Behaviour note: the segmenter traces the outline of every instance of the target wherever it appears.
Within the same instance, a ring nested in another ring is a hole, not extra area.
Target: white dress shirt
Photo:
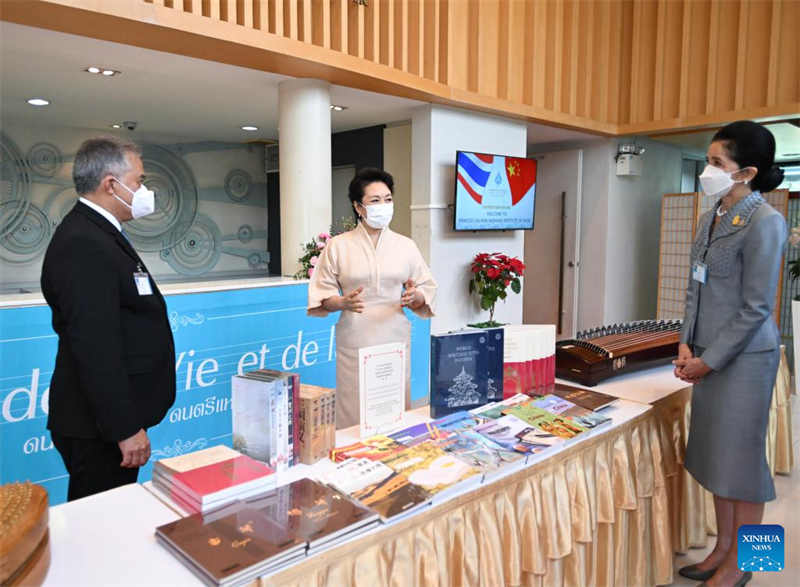
[[[122,228],[120,223],[118,219],[110,212],[102,207],[91,201],[80,196],[79,201],[92,209],[100,214],[104,217],[121,232]]]

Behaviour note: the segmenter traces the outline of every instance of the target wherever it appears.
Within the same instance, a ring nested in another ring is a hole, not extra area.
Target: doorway
[[[575,336],[577,320],[580,255],[580,210],[582,193],[582,168],[583,150],[575,149],[538,155],[534,230],[525,233],[524,256],[526,267],[523,295],[523,324],[555,324],[558,339],[571,338]]]

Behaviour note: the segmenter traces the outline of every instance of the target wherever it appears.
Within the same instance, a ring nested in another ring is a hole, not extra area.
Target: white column
[[[331,125],[329,84],[323,81],[308,79],[282,81],[279,86],[279,139],[280,185],[281,266],[283,275],[293,275],[298,269],[297,259],[301,254],[301,244],[321,232],[326,232],[330,228],[332,213],[331,184]]]

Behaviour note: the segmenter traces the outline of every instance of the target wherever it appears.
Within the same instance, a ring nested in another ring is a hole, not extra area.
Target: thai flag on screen
[[[485,187],[490,177],[494,159],[493,155],[459,152],[457,159],[457,180],[477,203],[481,203]]]

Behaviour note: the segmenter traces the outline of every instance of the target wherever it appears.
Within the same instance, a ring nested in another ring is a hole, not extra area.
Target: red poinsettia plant
[[[485,327],[498,326],[494,319],[495,306],[498,300],[505,300],[507,296],[507,288],[510,287],[514,293],[520,293],[521,289],[520,277],[524,274],[525,266],[519,259],[499,253],[479,253],[474,258],[471,265],[472,276],[469,283],[469,293],[478,295],[480,299],[480,307],[490,312],[489,321],[480,325]]]

